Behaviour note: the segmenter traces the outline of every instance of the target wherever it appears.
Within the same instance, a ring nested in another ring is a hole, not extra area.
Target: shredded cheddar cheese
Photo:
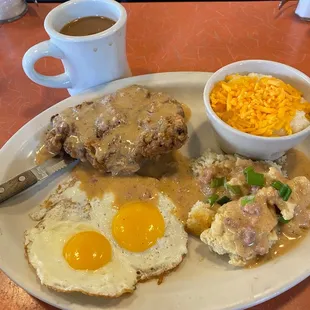
[[[308,119],[310,111],[310,103],[306,102],[302,102],[302,93],[290,85],[277,78],[265,76],[261,77],[251,73],[249,76],[233,75],[227,76],[224,81],[217,82],[210,95],[211,106],[217,115],[225,122],[231,126],[243,132],[260,136],[267,136],[288,135],[292,134],[291,122],[295,116],[297,111],[304,111]]]

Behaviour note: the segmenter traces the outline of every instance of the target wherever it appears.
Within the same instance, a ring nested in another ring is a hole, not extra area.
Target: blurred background
[[[278,0],[235,0],[237,1],[231,0],[117,0],[115,1],[122,2],[225,2],[232,1],[236,2],[249,1],[263,2],[270,1],[280,1]],[[66,1],[68,0],[39,0],[36,2],[46,3],[67,2]],[[34,0],[27,0],[27,2],[32,3],[30,2],[35,2]]]

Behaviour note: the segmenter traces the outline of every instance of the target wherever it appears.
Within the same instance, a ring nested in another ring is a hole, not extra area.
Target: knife
[[[24,172],[18,175],[6,182],[0,185],[0,203],[10,198],[27,189],[37,183],[47,178],[51,175],[60,170],[67,167],[74,162],[78,163],[78,160],[70,158],[54,158],[49,160],[41,165],[36,166],[31,169]]]

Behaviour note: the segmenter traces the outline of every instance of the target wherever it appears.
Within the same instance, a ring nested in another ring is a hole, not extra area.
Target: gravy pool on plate
[[[115,195],[115,205],[122,205],[130,201],[150,201],[158,199],[158,193],[164,193],[173,201],[176,206],[176,215],[182,222],[186,222],[189,210],[197,200],[204,199],[204,197],[195,178],[193,177],[190,164],[190,160],[177,151],[163,156],[157,160],[149,160],[135,175],[127,176],[112,176],[104,175],[87,165],[79,165],[73,170],[73,174],[81,183],[80,188],[87,193],[88,198],[92,198],[97,196],[101,196],[106,192],[112,191]]]

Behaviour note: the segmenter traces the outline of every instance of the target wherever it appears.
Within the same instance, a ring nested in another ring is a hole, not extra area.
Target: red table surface
[[[127,50],[129,62],[134,75],[158,72],[181,71],[214,71],[227,64],[241,59],[267,59],[286,63],[310,75],[310,24],[302,21],[294,15],[295,1],[288,4],[280,13],[277,8],[278,2],[259,2],[185,3],[138,3],[124,4],[128,14]],[[43,28],[44,17],[57,4],[42,4],[38,6],[30,4],[28,13],[21,19],[10,24],[0,25],[0,147],[4,144],[22,125],[47,108],[69,96],[65,89],[51,89],[40,86],[30,81],[24,74],[21,64],[22,56],[29,47],[48,38]],[[30,296],[0,272],[0,309],[9,310],[24,310],[55,309]],[[287,310],[310,309],[310,280],[308,279],[287,292],[261,305],[251,308],[255,310]],[[51,59],[40,60],[37,67],[40,72],[51,75],[62,71],[61,62]]]

